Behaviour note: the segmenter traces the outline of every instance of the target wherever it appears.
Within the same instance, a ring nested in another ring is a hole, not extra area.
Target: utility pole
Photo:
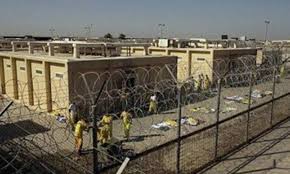
[[[166,24],[158,24],[158,25],[160,32],[160,37],[162,40],[163,36],[163,32],[165,25]]]
[[[181,117],[182,113],[182,91],[181,93],[182,89],[182,85],[181,84],[177,84],[177,93],[178,109],[178,117],[177,122],[178,126],[177,133],[177,137],[178,141],[177,141],[176,162],[176,174],[180,174],[180,159],[181,143],[181,121],[182,115]]]
[[[265,44],[267,42],[268,38],[268,27],[270,23],[270,21],[268,20],[263,21],[265,22],[266,31],[265,34]]]
[[[92,30],[93,26],[93,24],[91,24],[89,25],[84,27],[84,28],[86,31],[86,36],[87,38],[91,37]]]
[[[54,37],[55,29],[54,28],[50,28],[49,30],[52,38]]]

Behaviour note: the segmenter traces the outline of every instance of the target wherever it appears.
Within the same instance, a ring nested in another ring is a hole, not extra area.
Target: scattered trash
[[[265,91],[264,94],[267,95],[272,95],[274,93],[271,91]]]
[[[159,129],[163,131],[166,131],[170,129],[170,126],[167,124],[163,122],[160,123],[156,124],[155,124],[151,126],[152,128]]]
[[[164,123],[171,127],[176,127],[177,125],[177,121],[172,119],[167,119]]]
[[[198,107],[191,109],[192,112],[196,112],[209,113],[214,113],[215,111],[216,110],[212,108],[202,107]]]
[[[58,115],[57,117],[56,115],[56,120],[60,122],[61,123],[66,123],[66,117],[64,116]]]
[[[164,131],[166,131],[173,127],[177,127],[178,126],[177,121],[178,120],[172,119],[167,119],[167,120],[160,123],[154,124],[150,127]],[[187,124],[191,126],[197,126],[199,124],[199,120],[196,119],[192,117],[182,117],[181,119],[181,123],[182,125]]]
[[[249,99],[247,98],[242,97],[238,96],[233,96],[229,97],[225,97],[226,101],[227,100],[238,102],[244,104],[248,104],[249,102]],[[252,104],[256,101],[253,100],[253,98],[250,102]]]
[[[239,102],[245,98],[238,96],[228,96],[230,97],[225,97],[226,100],[235,101]]]
[[[248,98],[244,98],[244,99],[240,101],[240,103],[245,104],[249,104],[249,99]],[[252,98],[250,101],[250,104],[253,104],[255,102]]]
[[[187,117],[186,123],[192,126],[197,126],[199,124],[199,120],[192,118],[194,117],[189,117],[188,119]]]
[[[251,97],[256,98],[261,98],[265,96],[262,92],[261,94],[261,91],[257,90],[254,90],[251,95]]]
[[[170,127],[167,127],[166,126],[158,128],[162,131],[166,131],[170,129]]]
[[[187,119],[186,118],[182,118],[181,120],[181,124],[185,124],[187,121]]]
[[[262,92],[258,90],[255,90],[253,91],[251,96],[254,98],[262,98],[268,95],[272,95],[272,91],[266,91]]]
[[[226,113],[230,112],[235,111],[238,109],[236,108],[231,107],[227,107],[223,109],[222,112],[222,113]]]

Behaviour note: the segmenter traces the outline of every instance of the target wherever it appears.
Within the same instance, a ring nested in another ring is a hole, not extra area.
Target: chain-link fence
[[[19,82],[19,100],[14,101],[13,105],[0,117],[1,146],[0,151],[0,171],[31,172],[34,166],[36,171],[46,173],[115,173],[126,157],[131,158],[123,173],[187,173],[198,172],[251,140],[289,116],[289,106],[285,104],[289,101],[289,85],[290,79],[287,66],[287,61],[283,60],[279,54],[269,52],[264,58],[260,65],[256,65],[256,57],[250,56],[217,59],[210,63],[206,62],[209,70],[209,74],[202,74],[201,70],[197,70],[187,79],[177,79],[177,70],[182,73],[182,67],[175,65],[166,65],[151,67],[128,68],[104,72],[90,72],[78,74],[72,83],[68,84],[65,80],[53,80],[51,86],[52,92],[53,113],[43,111],[47,103],[44,81],[34,81],[34,106],[29,106],[27,88],[27,82]],[[68,121],[69,115],[67,103],[69,96],[76,106],[79,118],[86,118],[93,129],[89,129],[83,135],[83,145],[80,158],[76,160],[74,131]],[[2,95],[1,102],[2,110],[13,99],[13,83],[6,78],[7,95]],[[102,123],[105,115],[110,115],[112,119],[109,129]],[[122,111],[127,111],[131,116],[130,123],[125,123]],[[67,85],[72,85],[69,94],[67,91]],[[106,138],[110,131],[112,131],[112,137]]]

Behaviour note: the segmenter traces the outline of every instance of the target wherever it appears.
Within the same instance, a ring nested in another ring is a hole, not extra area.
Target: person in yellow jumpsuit
[[[112,131],[113,127],[112,126],[112,122],[113,120],[111,115],[105,114],[102,118],[102,120],[100,122],[102,126],[100,133],[100,140],[101,144],[103,144],[108,143],[109,139],[110,141],[112,137]]]
[[[130,130],[132,123],[132,115],[128,112],[127,111],[123,111],[120,116],[121,116],[122,122],[123,120],[123,124],[124,136],[125,134],[124,138],[128,139],[130,135]]]
[[[154,95],[150,97],[149,109],[148,112],[151,113],[157,113],[157,102],[156,95]]]
[[[205,88],[205,79],[203,74],[201,74],[201,89],[204,90]]]
[[[280,78],[285,78],[286,73],[285,72],[285,63],[281,65],[280,70]]]
[[[203,84],[203,80],[201,75],[198,76],[197,85],[197,91],[201,91],[202,89]]]
[[[204,81],[204,90],[209,90],[211,87],[211,82],[207,74]]]
[[[77,154],[77,158],[75,159],[79,159],[80,154],[82,149],[83,141],[83,131],[88,128],[88,126],[84,118],[81,118],[75,125],[74,133],[75,141],[75,146]]]

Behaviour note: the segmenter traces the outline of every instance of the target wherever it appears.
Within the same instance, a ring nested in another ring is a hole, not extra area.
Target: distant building
[[[255,63],[259,60],[262,60],[262,50],[255,48],[169,48],[149,47],[148,52],[152,55],[160,55],[175,56],[179,57],[178,62],[178,79],[184,80],[192,76],[196,76],[200,74],[208,75],[211,80],[216,81],[216,75],[214,71],[218,72],[218,71],[227,71],[229,67],[225,67],[224,69],[218,70],[216,69],[219,65],[222,62],[217,60],[234,60],[234,59],[242,56],[251,55],[253,56],[253,61],[247,63]],[[131,49],[132,55],[139,55],[143,53],[143,48],[137,47]],[[222,74],[222,72],[218,73]]]
[[[34,36],[30,35],[18,36],[9,35],[7,36],[0,36],[1,39],[10,40],[10,41],[15,40],[20,40],[24,41],[22,40],[33,41],[47,41],[52,40],[52,37],[46,36]]]

